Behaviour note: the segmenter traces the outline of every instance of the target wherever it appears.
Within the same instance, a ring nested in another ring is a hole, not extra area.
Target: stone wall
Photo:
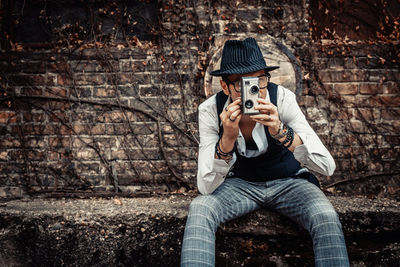
[[[26,42],[11,42],[3,38],[0,59],[1,108],[0,113],[0,165],[1,197],[17,197],[28,193],[108,191],[138,192],[183,191],[195,188],[196,158],[198,141],[197,120],[197,107],[206,97],[207,72],[221,38],[236,38],[251,34],[265,47],[271,46],[270,41],[276,40],[291,58],[287,58],[302,75],[295,82],[298,101],[312,126],[332,153],[337,163],[337,170],[333,177],[320,177],[327,189],[351,193],[398,195],[399,177],[399,78],[398,43],[386,41],[350,40],[337,35],[325,41],[313,34],[313,16],[326,11],[313,8],[316,1],[159,1],[151,14],[158,20],[152,20],[151,35],[120,35],[118,21],[113,25],[110,20],[114,14],[124,14],[125,18],[146,15],[140,10],[102,4],[99,0],[91,12],[100,18],[94,22],[97,32],[91,32],[96,38],[85,38],[91,34],[76,23],[52,28],[55,33],[51,42],[31,45]],[[65,1],[65,15],[79,11],[79,1]],[[2,18],[2,30],[7,31],[7,15]],[[54,14],[44,12],[43,18],[54,18]]]

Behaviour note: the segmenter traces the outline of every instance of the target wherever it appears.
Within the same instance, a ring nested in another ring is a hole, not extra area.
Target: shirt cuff
[[[213,164],[213,171],[217,173],[222,174],[222,176],[224,176],[228,173],[229,169],[233,166],[236,160],[236,155],[234,152],[232,158],[229,162],[224,161],[226,160],[218,159],[214,159]]]

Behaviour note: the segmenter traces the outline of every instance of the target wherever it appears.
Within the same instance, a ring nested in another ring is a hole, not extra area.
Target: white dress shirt
[[[319,138],[310,126],[297,103],[295,94],[282,86],[278,86],[277,99],[277,106],[280,120],[294,130],[302,140],[303,144],[296,147],[293,153],[296,160],[304,167],[324,175],[332,175],[336,167],[334,160]],[[236,160],[235,152],[230,163],[220,159],[215,159],[215,145],[219,138],[219,134],[218,118],[216,102],[216,95],[213,95],[199,106],[199,127],[200,139],[198,161],[197,183],[200,193],[205,194],[211,194],[218,186],[222,184],[228,172]],[[259,150],[252,150],[246,149],[246,145],[240,129],[236,143],[238,152],[247,157],[255,157],[266,152],[268,148],[268,143],[263,124],[257,123],[252,132],[252,137]],[[224,107],[225,107],[231,102],[229,97]],[[269,95],[267,90],[266,98],[269,102]]]

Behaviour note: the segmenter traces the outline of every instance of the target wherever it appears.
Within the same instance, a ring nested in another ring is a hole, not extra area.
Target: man
[[[287,89],[269,82],[269,72],[279,67],[268,67],[256,42],[252,37],[242,41],[230,40],[225,43],[223,51],[220,70],[213,71],[211,75],[223,77],[220,83],[223,91],[211,97],[199,106],[199,126],[200,138],[197,183],[201,195],[195,198],[190,205],[182,247],[181,266],[215,266],[215,232],[220,224],[263,207],[272,209],[291,218],[308,230],[312,238],[316,266],[348,266],[349,264],[342,228],[337,214],[329,201],[320,189],[318,181],[308,170],[331,176],[335,168],[334,160],[307,122],[298,105],[294,94]],[[258,104],[255,108],[260,113],[252,115],[242,114],[241,104],[240,81],[241,77],[259,77],[259,95]]]

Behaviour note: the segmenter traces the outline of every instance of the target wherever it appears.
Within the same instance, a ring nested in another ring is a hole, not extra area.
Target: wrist
[[[222,136],[219,140],[218,142],[219,142],[220,149],[224,152],[228,153],[233,150],[236,140],[234,139]]]
[[[285,136],[286,135],[286,131],[287,129],[285,124],[280,121],[277,127],[278,128],[274,128],[270,129],[270,133],[273,138],[277,140],[278,140]]]
[[[224,150],[226,149],[222,147],[222,138],[220,138],[217,142],[215,146],[215,158],[225,160],[227,163],[232,159],[234,151],[234,145],[233,148],[229,150]]]
[[[280,120],[274,125],[276,126],[269,127],[271,136],[275,136],[279,134],[282,130],[283,128],[283,124]]]
[[[224,147],[231,148],[233,147],[236,141],[237,137],[237,135],[229,135],[224,132],[221,138],[220,137],[220,141]]]

